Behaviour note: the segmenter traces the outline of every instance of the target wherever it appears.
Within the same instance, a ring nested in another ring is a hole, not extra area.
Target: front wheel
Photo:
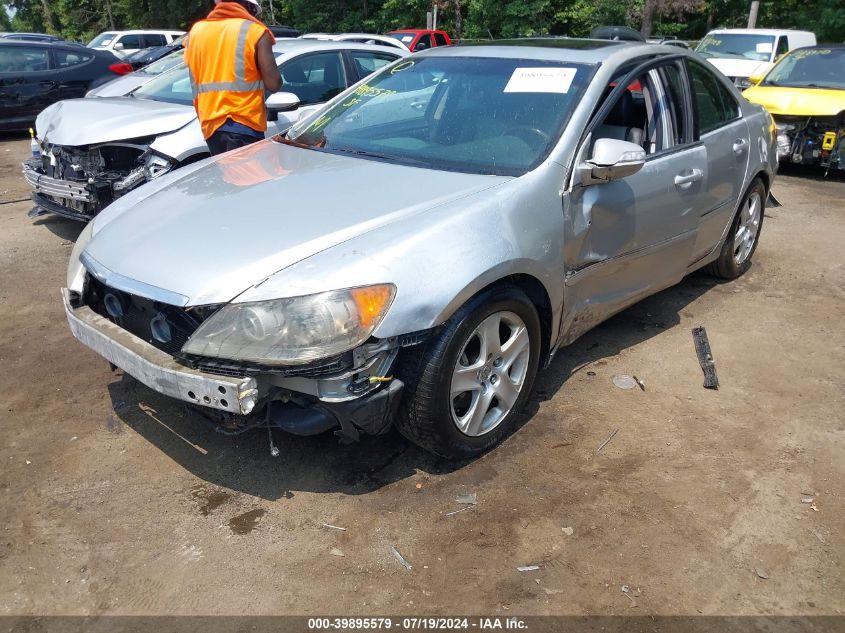
[[[759,239],[764,217],[766,196],[766,189],[762,181],[758,177],[750,185],[741,204],[722,247],[719,258],[709,266],[708,271],[715,276],[725,279],[733,279],[742,275],[750,268],[752,256],[756,249]]]
[[[426,345],[406,350],[401,358],[398,373],[406,385],[403,406],[396,424],[399,431],[413,442],[430,451],[447,458],[467,458],[480,454],[497,444],[513,430],[516,417],[527,401],[538,369],[540,348],[540,324],[536,309],[524,293],[508,285],[486,291],[471,300],[446,322],[436,337]]]

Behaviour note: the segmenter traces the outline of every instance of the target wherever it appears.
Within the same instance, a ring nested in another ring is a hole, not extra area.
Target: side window
[[[688,133],[682,73],[678,65],[675,63],[655,69],[662,83],[663,98],[658,101],[658,110],[666,110],[658,113],[667,119],[665,123],[667,140],[665,149],[688,142],[689,137]]]
[[[613,106],[600,125],[595,128],[594,139],[609,138],[627,141],[642,146],[650,156],[688,142],[689,138],[681,70],[677,64],[671,63],[650,70],[633,80],[621,94],[617,95]],[[617,76],[607,88],[605,93],[609,96],[622,76]]]
[[[15,73],[45,71],[49,70],[48,52],[46,49],[27,46],[4,46],[0,51],[0,73]]]
[[[397,57],[382,53],[356,51],[352,51],[351,54],[359,79],[362,79],[370,74],[394,61]]]
[[[430,33],[425,35],[421,36],[414,49],[416,51],[424,50],[432,48],[432,42]]]
[[[283,90],[297,95],[302,105],[309,105],[325,102],[337,95],[346,87],[342,59],[339,53],[319,53],[308,55],[292,60],[280,68],[283,82]]]
[[[445,37],[442,33],[435,33],[434,35],[435,41],[437,46],[447,46],[448,44]]]
[[[56,67],[60,69],[67,68],[88,62],[94,58],[92,54],[80,51],[71,51],[56,49],[53,51]]]
[[[161,34],[145,34],[143,38],[144,40],[144,48],[147,48],[163,46],[167,44],[167,41],[165,36]]]
[[[787,35],[783,35],[779,37],[779,38],[776,50],[776,59],[788,52],[789,48]]]
[[[123,50],[131,50],[138,49],[142,48],[141,36],[136,34],[129,34],[121,37],[118,42],[123,45]]]
[[[695,101],[697,113],[699,134],[705,134],[720,127],[739,116],[739,106],[733,96],[707,68],[697,62],[688,62],[693,97]]]

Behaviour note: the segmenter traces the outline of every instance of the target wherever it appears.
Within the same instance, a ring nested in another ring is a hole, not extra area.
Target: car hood
[[[46,108],[36,119],[36,127],[39,138],[49,143],[67,146],[78,146],[159,135],[179,129],[196,119],[196,113],[192,106],[126,97],[110,97],[94,99],[74,99],[61,101]]]
[[[91,90],[87,93],[86,97],[118,97],[126,95],[131,91],[153,79],[155,75],[148,74],[141,72],[134,72],[116,78]]]
[[[773,115],[812,116],[834,116],[845,110],[845,90],[818,89],[808,88],[794,88],[771,86],[754,86],[744,91],[743,95],[750,101],[763,106]]]
[[[772,64],[768,62],[763,62],[756,60],[751,60],[735,58],[730,58],[708,57],[707,61],[719,70],[723,74],[729,77],[742,77],[746,78],[755,74],[759,75],[764,73],[770,68]]]
[[[387,224],[395,224],[398,238],[403,236],[401,219],[506,182],[512,178],[444,172],[338,155],[293,147],[268,140],[219,157],[173,181],[144,197],[144,187],[137,190],[134,204],[117,203],[95,219],[94,236],[84,253],[111,274],[105,282],[129,291],[155,298],[155,289],[164,290],[169,301],[191,306],[226,302],[286,267],[347,240]],[[145,187],[156,189],[155,181]],[[432,244],[432,257],[438,246]]]

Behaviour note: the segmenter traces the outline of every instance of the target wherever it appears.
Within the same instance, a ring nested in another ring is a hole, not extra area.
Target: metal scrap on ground
[[[394,546],[391,546],[391,551],[395,558],[408,570],[412,570],[412,566],[401,554]]]
[[[608,437],[598,448],[596,452],[597,453],[599,452],[613,439],[620,429],[618,428],[611,433]]]
[[[709,389],[718,390],[719,385],[714,362],[709,342],[705,328],[701,326],[692,329],[696,353],[705,378],[703,386]]]

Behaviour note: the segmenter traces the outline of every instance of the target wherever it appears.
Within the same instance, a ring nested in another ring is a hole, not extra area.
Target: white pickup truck
[[[780,56],[793,49],[816,44],[816,38],[814,33],[807,31],[772,29],[718,29],[709,32],[700,42],[695,50],[732,81],[740,89],[751,87],[748,77],[765,74]]]

